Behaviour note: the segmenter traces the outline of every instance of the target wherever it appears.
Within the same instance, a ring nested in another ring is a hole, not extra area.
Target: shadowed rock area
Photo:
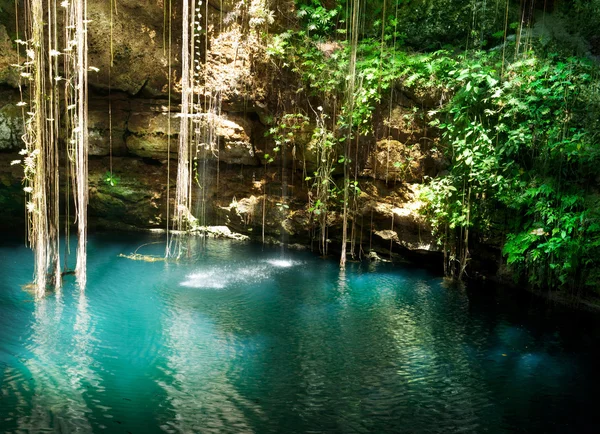
[[[283,108],[305,103],[295,99],[296,78],[276,68],[266,54],[258,32],[249,29],[239,2],[210,2],[201,9],[208,25],[208,36],[203,46],[204,88],[197,89],[200,108],[192,124],[197,131],[210,131],[210,141],[202,144],[193,163],[196,176],[193,213],[203,225],[223,225],[259,241],[297,243],[318,247],[318,222],[310,208],[312,183],[304,180],[316,167],[315,145],[312,138],[313,122],[296,133],[294,144],[276,153],[273,137],[264,137],[273,117]],[[90,222],[94,227],[126,230],[166,228],[168,184],[171,214],[174,205],[179,124],[180,72],[180,1],[173,1],[170,107],[168,46],[162,3],[146,0],[120,0],[111,21],[109,2],[89,0],[89,60],[98,71],[89,72]],[[359,162],[361,191],[350,221],[355,258],[375,249],[385,256],[437,250],[429,228],[419,213],[419,182],[443,169],[443,162],[430,145],[434,140],[425,129],[421,108],[440,96],[396,92],[396,99],[380,110],[374,122],[374,136],[366,139]],[[3,226],[14,227],[23,224],[22,168],[9,162],[19,159],[23,131],[17,73],[10,65],[16,61],[16,46],[12,43],[14,12],[10,12],[10,20],[0,26],[0,203],[4,208]],[[272,9],[271,32],[283,31],[295,13],[292,1],[278,3]],[[328,218],[328,238],[332,252],[337,250],[341,232],[341,209],[333,207]],[[342,169],[338,165],[333,176],[340,179]],[[268,155],[273,159],[265,165]]]

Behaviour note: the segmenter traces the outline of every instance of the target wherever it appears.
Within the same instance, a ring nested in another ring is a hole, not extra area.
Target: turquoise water
[[[595,395],[599,377],[596,351],[597,319],[580,314],[556,311],[529,297],[504,296],[491,288],[481,287],[467,291],[443,287],[440,278],[418,269],[381,264],[354,263],[341,275],[335,262],[320,259],[307,252],[286,252],[282,260],[280,250],[228,241],[194,241],[192,259],[176,263],[131,261],[117,256],[160,238],[104,234],[90,237],[88,287],[81,293],[68,275],[63,290],[36,302],[20,287],[32,278],[32,254],[22,244],[4,239],[0,246],[0,432],[121,433],[304,433],[595,432]],[[165,245],[150,244],[139,251],[146,254],[162,254]]]

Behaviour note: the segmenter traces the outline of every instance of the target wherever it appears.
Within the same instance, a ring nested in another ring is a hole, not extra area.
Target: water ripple
[[[532,312],[519,306],[511,309],[493,299],[483,301],[467,291],[443,286],[439,279],[422,271],[395,267],[390,264],[351,264],[341,273],[336,264],[300,252],[281,254],[280,250],[236,243],[194,240],[189,247],[196,250],[185,261],[152,263],[123,260],[117,253],[128,253],[152,239],[119,237],[114,243],[109,236],[90,240],[89,287],[82,293],[68,279],[63,290],[36,303],[19,288],[31,276],[31,270],[15,266],[30,260],[26,250],[0,248],[0,338],[0,432],[213,433],[365,433],[594,432],[594,385],[598,380],[596,352],[573,334],[553,324],[545,314],[529,322]],[[151,244],[144,253],[160,254],[164,246]],[[576,332],[595,328],[593,321],[590,327],[577,326]]]

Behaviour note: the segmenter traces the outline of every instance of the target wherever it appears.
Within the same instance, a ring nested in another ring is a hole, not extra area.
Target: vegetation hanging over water
[[[268,52],[303,80],[307,97],[323,100],[340,162],[356,166],[358,162],[349,149],[351,138],[372,137],[373,118],[378,106],[391,100],[395,91],[433,96],[433,107],[419,107],[423,118],[440,136],[439,145],[447,160],[447,170],[427,182],[422,197],[426,204],[423,210],[445,255],[445,272],[459,280],[469,274],[470,249],[481,243],[500,245],[509,271],[540,288],[559,288],[576,292],[598,288],[600,281],[600,197],[597,187],[598,178],[600,93],[598,60],[590,52],[590,26],[583,14],[594,17],[593,2],[566,2],[550,11],[551,4],[529,0],[516,4],[506,1],[394,1],[360,2],[339,0],[335,2],[297,1],[300,29],[271,37]],[[351,170],[346,170],[337,188],[349,186]],[[360,26],[355,29],[353,11],[360,9]],[[341,205],[345,211],[349,197],[345,195]],[[319,166],[314,176],[321,179],[323,171]]]
[[[214,158],[217,189],[219,184],[219,137],[215,126],[221,117],[221,98],[232,84],[211,73],[210,66],[252,64],[265,60],[278,79],[285,78],[294,89],[272,89],[272,106],[258,114],[273,150],[251,148],[264,170],[251,178],[260,188],[259,199],[251,198],[262,210],[263,233],[269,205],[287,218],[294,213],[294,181],[300,160],[312,238],[325,255],[332,239],[341,241],[341,268],[348,258],[361,259],[365,214],[363,189],[375,184],[377,167],[364,170],[374,151],[385,153],[382,181],[389,185],[405,182],[413,164],[410,153],[390,160],[391,143],[399,141],[392,113],[399,98],[409,102],[401,120],[408,126],[425,126],[427,133],[413,141],[442,157],[443,166],[433,177],[421,179],[421,210],[443,252],[445,273],[458,280],[472,276],[480,246],[493,246],[503,262],[502,270],[536,287],[564,289],[576,293],[599,288],[600,235],[598,177],[598,120],[600,93],[598,86],[598,1],[586,1],[430,0],[297,0],[295,13],[282,24],[278,3],[259,0],[230,3],[218,21],[209,3],[191,0],[180,3],[164,2],[163,47],[168,64],[168,113],[179,111],[178,182],[172,205],[167,175],[167,228],[188,231],[195,220],[205,225],[209,200],[207,159]],[[45,106],[43,137],[59,137],[68,144],[68,158],[80,165],[69,170],[79,180],[85,171],[84,149],[78,148],[86,139],[84,86],[76,84],[81,70],[75,55],[57,50],[61,38],[49,46],[37,63],[48,62],[40,71],[63,69],[69,95],[63,107],[54,108],[63,91],[47,76],[38,106]],[[51,175],[37,183],[47,191],[34,197],[45,199],[37,208],[47,207],[37,232],[52,234],[57,211],[58,184]],[[222,27],[235,27],[230,63],[222,53],[210,54]],[[85,226],[86,181],[74,182],[77,220]],[[42,163],[54,171],[57,149],[48,147]],[[50,267],[50,259],[38,258],[39,267],[60,277],[60,267]],[[76,133],[66,133],[55,115],[68,106],[66,126]],[[171,119],[168,115],[166,162],[170,171]],[[180,109],[171,107],[171,90],[182,94]],[[182,245],[173,248],[167,241],[167,255],[182,256]],[[237,61],[241,47],[255,44],[243,61]],[[111,131],[109,183],[114,186]],[[174,35],[171,20],[182,20],[181,34]],[[398,237],[396,229],[392,202],[391,233]],[[59,249],[49,240],[48,258]],[[267,185],[271,179],[278,194],[276,200]],[[173,44],[181,44],[181,55],[171,53]],[[36,84],[29,85],[35,100]],[[225,110],[245,110],[245,105]],[[28,133],[29,143],[38,134]],[[71,49],[85,47],[85,40]],[[86,52],[77,53],[84,63]],[[55,64],[65,58],[65,67]],[[85,232],[79,238],[85,246]]]

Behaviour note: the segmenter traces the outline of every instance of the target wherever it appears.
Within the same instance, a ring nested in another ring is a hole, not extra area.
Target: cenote
[[[21,287],[32,279],[31,252],[18,242],[3,241],[0,257],[0,432],[222,433],[311,432],[431,433],[464,432],[592,432],[595,427],[594,385],[599,382],[595,349],[598,322],[592,317],[557,309],[534,299],[482,286],[466,290],[444,287],[441,278],[419,268],[382,263],[352,263],[341,273],[335,261],[325,260],[305,251],[287,251],[239,241],[192,239],[192,257],[186,260],[161,262],[134,261],[118,256],[146,243],[143,253],[161,255],[165,248],[160,239],[149,235],[101,234],[90,238],[88,284],[82,292],[69,275],[60,291],[38,300]]]
[[[0,433],[257,433],[597,433],[600,320],[600,0],[0,0]],[[596,309],[596,313],[558,305],[558,301]]]

